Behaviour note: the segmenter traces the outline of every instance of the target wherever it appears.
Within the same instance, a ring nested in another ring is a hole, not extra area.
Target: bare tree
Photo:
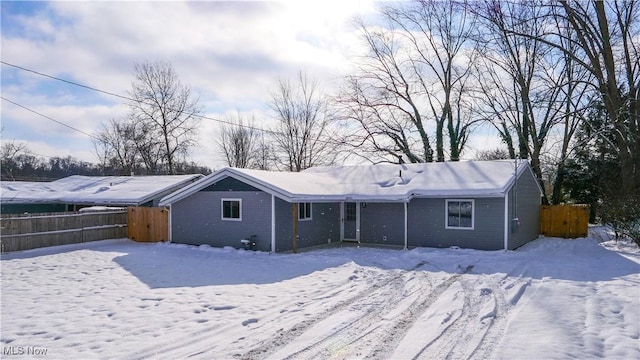
[[[640,14],[640,9],[636,0],[622,2],[593,0],[587,1],[563,1],[543,3],[546,13],[536,19],[544,19],[549,24],[543,32],[532,34],[517,28],[508,28],[507,33],[530,40],[541,42],[562,52],[591,76],[587,83],[602,101],[613,124],[615,139],[614,145],[619,155],[621,168],[620,173],[621,189],[626,192],[638,191],[640,187],[640,177],[637,172],[640,167],[640,43],[640,23],[637,19]],[[559,28],[555,24],[567,24]],[[568,27],[572,31],[565,31]]]
[[[120,171],[124,174],[128,175],[138,170],[142,161],[136,144],[135,127],[134,122],[112,119],[108,122],[103,124],[101,129],[95,135],[93,141],[96,152],[99,155],[102,167],[112,166]]]
[[[509,159],[510,157],[509,151],[503,148],[496,148],[491,150],[486,150],[478,152],[475,156],[475,160],[483,161],[496,160]]]
[[[261,131],[257,139],[258,139],[256,153],[254,157],[254,162],[253,167],[257,169],[264,170],[271,170],[275,161],[275,152],[273,144],[269,141],[269,137],[265,131]]]
[[[567,22],[572,29],[578,34],[577,39],[570,39],[581,51],[576,53],[573,48],[568,48],[563,42],[555,41],[554,45],[587,69],[594,76],[593,86],[599,93],[609,116],[613,121],[616,146],[619,155],[621,170],[620,179],[623,191],[628,192],[640,191],[640,25],[638,19],[640,15],[640,4],[635,0],[621,2],[613,1],[568,2],[563,0],[559,2],[562,9],[554,12],[554,16],[559,17]],[[556,36],[562,39],[567,38],[559,31]]]
[[[504,2],[496,0],[490,0],[474,6],[473,10],[481,21],[482,25],[478,41],[487,44],[482,57],[478,60],[477,82],[480,94],[477,98],[485,117],[495,128],[506,145],[511,157],[530,159],[533,170],[541,185],[544,181],[543,174],[546,168],[543,157],[557,147],[555,139],[559,137],[560,148],[552,151],[560,151],[556,174],[560,174],[568,153],[571,139],[588,103],[584,86],[580,83],[588,78],[584,72],[577,69],[574,62],[539,38],[551,25],[545,20],[549,10],[540,2]],[[564,129],[559,132],[554,129],[563,123]],[[556,179],[560,187],[562,180],[561,175]],[[554,24],[559,28],[567,29],[559,24]]]
[[[552,47],[549,52],[557,58],[556,66],[548,66],[546,69],[549,86],[559,89],[560,93],[558,98],[561,102],[559,126],[560,148],[555,160],[551,164],[554,168],[552,185],[551,203],[558,204],[564,201],[563,196],[564,181],[566,174],[566,165],[575,146],[583,146],[574,142],[574,136],[587,115],[589,109],[593,104],[591,99],[592,95],[587,84],[591,80],[588,71],[575,62],[573,58],[563,51],[558,50]],[[574,41],[576,37],[575,31],[565,24],[557,23],[558,28],[565,28],[566,37],[559,40],[569,49],[577,47]]]
[[[143,155],[151,171],[157,172],[155,154],[159,155],[169,174],[175,174],[174,164],[187,154],[190,148],[196,145],[196,133],[201,111],[198,104],[198,100],[193,98],[189,87],[181,84],[176,73],[171,64],[164,62],[148,62],[134,65],[135,78],[130,95],[134,100],[129,104],[131,117],[142,127],[141,131],[146,133],[147,137],[140,139],[140,145],[143,149]],[[161,150],[158,154],[154,141],[149,139],[159,139],[161,146]]]
[[[259,167],[259,135],[258,131],[255,127],[255,120],[253,115],[249,121],[245,123],[243,116],[238,112],[235,117],[227,117],[226,123],[222,124],[220,129],[218,143],[222,155],[228,166],[242,168],[250,168]]]
[[[468,83],[473,67],[471,66],[478,54],[478,43],[473,41],[472,36],[476,29],[475,17],[467,11],[463,2],[452,1],[418,0],[416,6],[407,8],[397,7],[386,10],[386,17],[402,30],[402,35],[408,39],[410,46],[412,71],[415,75],[417,90],[425,94],[430,114],[436,122],[436,161],[445,161],[444,130],[445,128],[449,139],[449,152],[451,161],[458,161],[466,143],[471,127],[476,121],[470,116],[471,108],[464,98],[468,92]]]
[[[283,167],[290,171],[300,171],[317,165],[330,165],[334,163],[337,155],[335,147],[327,146],[330,141],[328,134],[331,119],[329,114],[328,99],[320,92],[318,83],[307,76],[304,72],[300,71],[295,82],[279,79],[277,89],[272,93],[269,105],[278,123],[271,132],[276,154],[275,158],[278,165]]]
[[[472,67],[470,65],[477,53],[471,37],[475,19],[468,17],[464,7],[453,1],[443,2],[423,0],[409,5],[404,4],[386,8],[382,13],[386,23],[385,27],[370,26],[361,21],[357,24],[370,53],[359,62],[359,72],[348,77],[345,89],[340,98],[347,123],[354,123],[359,126],[346,140],[357,148],[357,152],[395,160],[403,155],[410,162],[444,161],[447,152],[450,160],[457,161],[463,150],[475,120],[471,115],[471,104],[465,100]],[[435,135],[435,158],[431,141]],[[448,147],[444,145],[447,136],[449,141]]]
[[[20,159],[20,155],[24,155],[23,158],[29,156],[30,152],[26,143],[23,142],[9,141],[4,140],[0,149],[0,160],[1,162],[0,167],[2,171],[2,179],[15,180],[14,172],[18,166]]]
[[[125,175],[134,174],[157,174],[166,173],[167,167],[163,166],[164,154],[163,142],[158,138],[152,136],[153,132],[148,123],[140,122],[131,117],[119,119],[113,119],[102,125],[101,129],[93,137],[94,148],[104,167],[108,166],[113,168]]]

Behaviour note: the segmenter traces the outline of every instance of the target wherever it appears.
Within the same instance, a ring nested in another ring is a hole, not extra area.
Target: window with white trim
[[[242,199],[224,199],[224,197],[221,201],[221,216],[222,220],[237,221],[242,221]]]
[[[312,220],[312,204],[310,203],[298,203],[298,219],[303,221],[306,220]]]
[[[446,228],[449,229],[466,229],[470,230],[474,229],[474,200],[446,200],[445,214]]]

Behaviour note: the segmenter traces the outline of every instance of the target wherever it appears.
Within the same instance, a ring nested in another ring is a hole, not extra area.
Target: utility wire
[[[40,72],[0,60],[0,62],[4,65],[16,68],[23,71],[28,72],[54,80],[63,82],[72,85],[80,87],[115,97],[129,101],[136,102],[152,106],[156,106],[154,104],[147,102],[137,100],[130,97],[99,89],[91,86],[85,85]],[[254,126],[234,123],[234,122],[205,116],[194,113],[189,113],[188,115],[199,117],[199,118],[217,122],[219,123],[243,127],[244,128],[265,132],[273,134],[277,134],[277,132],[260,128]]]
[[[72,85],[88,89],[94,91],[126,100],[152,106],[156,106],[151,103],[137,100],[130,97],[103,90],[91,86],[85,85],[40,72],[0,60],[1,64],[8,66],[54,80],[63,82]],[[275,135],[281,134],[279,132],[272,130],[265,129],[254,126],[236,123],[234,122],[206,116],[194,113],[189,113],[188,115],[211,121],[217,122],[223,124],[241,127],[247,129],[258,131]],[[318,139],[317,142],[324,143],[330,145],[335,145],[336,141],[327,141]],[[23,106],[17,105],[31,111],[35,112]],[[92,134],[88,136],[95,138]],[[45,116],[36,112],[38,115]],[[64,123],[63,125],[70,127]],[[57,122],[56,120],[50,119]]]
[[[1,99],[21,108],[45,118],[49,120],[57,123],[78,132],[88,136],[94,139],[98,140],[98,138],[93,135],[81,130],[74,127],[65,123],[52,118],[48,116],[38,112],[28,107],[22,105],[6,98],[2,96],[0,96],[0,100]]]
[[[105,94],[127,100],[134,100],[130,98],[122,95],[121,95],[92,87],[68,80],[57,77],[43,73],[17,65],[13,64],[0,60],[0,63],[12,67],[44,77],[63,82],[69,84]]]

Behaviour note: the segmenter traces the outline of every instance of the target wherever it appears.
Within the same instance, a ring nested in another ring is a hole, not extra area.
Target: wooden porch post
[[[298,203],[293,203],[293,217],[292,221],[293,225],[293,234],[292,232],[293,240],[293,253],[296,254],[297,252],[297,239],[298,231],[297,233],[298,217]]]

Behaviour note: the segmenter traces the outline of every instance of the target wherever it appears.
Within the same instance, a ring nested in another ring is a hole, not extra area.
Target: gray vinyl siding
[[[360,241],[364,243],[382,244],[389,245],[404,245],[404,203],[366,203],[365,207],[361,207],[360,213],[361,229]]]
[[[195,245],[207,244],[216,247],[230,246],[236,248],[241,248],[240,240],[256,234],[257,250],[270,251],[271,241],[271,195],[261,191],[201,191],[171,205],[171,222],[172,242]],[[242,199],[242,221],[221,220],[221,198],[235,198]]]
[[[509,192],[509,219],[518,218],[519,222],[516,226],[513,221],[510,221],[509,228],[509,236],[508,249],[511,250],[517,248],[538,237],[539,233],[539,214],[541,202],[541,194],[535,178],[531,171],[527,170],[517,179],[517,186],[511,188]],[[513,198],[515,193],[518,198]],[[518,210],[514,212],[514,207]]]
[[[413,199],[408,205],[408,247],[431,247],[444,248],[454,246],[458,246],[462,248],[472,248],[482,250],[496,250],[504,248],[504,198],[475,198],[474,203],[475,209],[474,230],[446,229],[445,220],[445,213],[446,199]],[[456,198],[447,198],[451,200]]]
[[[36,204],[38,203],[31,204],[11,204],[1,203],[0,213],[5,214],[19,214],[30,213],[34,214],[39,213],[47,213],[60,212],[73,211],[73,207],[69,208],[66,204]]]
[[[340,203],[312,203],[312,220],[298,221],[298,236],[297,247],[302,248],[320,245],[325,245],[330,242],[338,242],[340,235]],[[293,204],[287,202],[280,199],[276,198],[275,204],[276,216],[276,252],[281,251],[289,251],[293,249]]]
[[[250,185],[231,177],[225,177],[201,190],[202,191],[250,191],[255,192],[260,190]]]

